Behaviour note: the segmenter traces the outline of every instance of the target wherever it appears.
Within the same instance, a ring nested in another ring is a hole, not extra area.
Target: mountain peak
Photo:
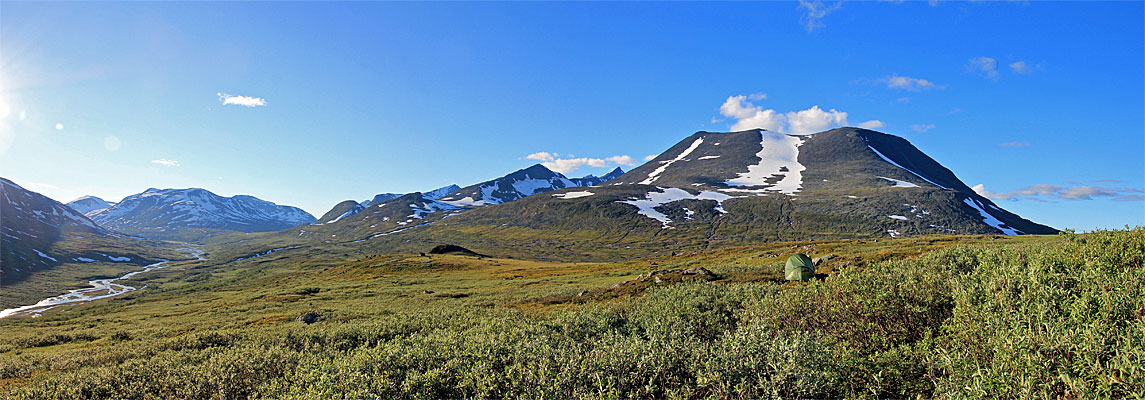
[[[615,179],[619,177],[625,173],[622,168],[618,166],[610,172],[602,177],[603,181],[607,181]]]
[[[109,208],[115,204],[115,203],[108,202],[96,196],[86,195],[66,203],[67,206],[85,215],[97,211]]]

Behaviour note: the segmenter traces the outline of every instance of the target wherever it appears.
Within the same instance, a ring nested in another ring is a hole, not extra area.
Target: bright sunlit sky
[[[318,3],[4,2],[0,2],[0,175],[63,202],[88,194],[114,201],[149,188],[203,187],[221,195],[247,194],[321,215],[341,199],[369,199],[374,193],[423,191],[454,183],[462,186],[497,177],[540,161],[569,176],[600,175],[619,165],[627,170],[696,131],[762,127],[795,133],[859,124],[904,137],[1005,208],[1042,224],[1084,230],[1145,224],[1145,13],[1142,2],[1046,2],[996,3],[928,2],[606,3]]]

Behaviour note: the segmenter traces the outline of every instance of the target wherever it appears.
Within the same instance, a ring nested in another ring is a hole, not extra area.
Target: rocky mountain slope
[[[38,193],[27,190],[7,179],[0,178],[0,189],[3,199],[0,203],[0,244],[0,262],[0,273],[14,273],[31,270],[41,269],[62,263],[63,255],[52,251],[53,245],[65,236],[106,235],[105,231],[84,215],[73,209]]]
[[[7,289],[34,273],[70,264],[107,263],[148,264],[162,257],[171,258],[178,257],[179,253],[155,244],[117,235],[102,228],[74,209],[38,193],[26,189],[7,179],[0,178],[0,271],[0,284]],[[8,290],[0,290],[0,303],[10,306]]]

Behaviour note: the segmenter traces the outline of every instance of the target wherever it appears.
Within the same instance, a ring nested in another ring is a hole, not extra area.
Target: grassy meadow
[[[564,262],[448,255],[380,254],[321,248],[289,249],[239,261],[209,246],[206,262],[186,263],[137,277],[141,290],[107,300],[53,310],[38,318],[0,319],[0,398],[653,398],[1140,398],[1145,389],[1145,229],[1137,229],[1051,236],[927,236],[893,239],[791,242],[688,252],[612,262]],[[818,279],[807,283],[782,281],[782,263],[796,251],[821,259]],[[669,272],[696,267],[712,272],[703,278]],[[318,322],[299,322],[301,316],[313,312]]]

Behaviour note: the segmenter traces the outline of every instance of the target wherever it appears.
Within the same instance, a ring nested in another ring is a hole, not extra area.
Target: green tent
[[[808,281],[815,276],[814,265],[812,261],[807,255],[799,253],[792,256],[787,260],[785,271],[786,280]]]

